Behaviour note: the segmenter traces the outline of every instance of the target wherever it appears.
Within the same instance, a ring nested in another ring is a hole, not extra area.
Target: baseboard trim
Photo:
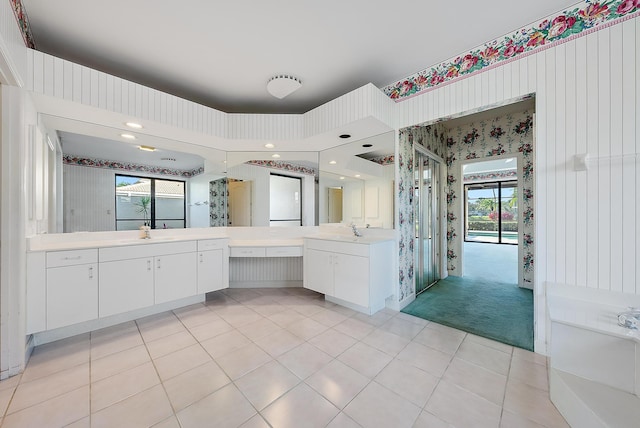
[[[231,281],[228,288],[296,288],[294,287],[301,288],[303,285],[303,281],[299,280],[274,280],[270,281]]]

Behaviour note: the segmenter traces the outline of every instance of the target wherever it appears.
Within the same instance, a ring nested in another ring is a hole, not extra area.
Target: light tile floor
[[[302,289],[230,289],[215,293],[205,302],[37,347],[23,375],[0,382],[1,427],[295,427],[568,427],[549,399],[546,357],[387,309],[370,317],[324,301],[321,295]]]

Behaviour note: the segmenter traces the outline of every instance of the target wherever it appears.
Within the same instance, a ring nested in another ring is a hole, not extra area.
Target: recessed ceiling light
[[[340,180],[344,180],[345,178],[346,177],[342,176],[341,175]]]
[[[126,122],[125,125],[131,128],[136,129],[141,129],[144,127],[140,124],[135,122]]]
[[[360,178],[362,176],[360,174],[356,174],[355,176],[356,178]]]
[[[373,146],[372,144],[366,143],[368,144],[363,144],[362,147],[367,148],[369,148]]]
[[[152,152],[156,150],[156,148],[151,146],[140,145],[138,148],[139,148],[139,150]]]
[[[349,134],[343,134],[339,135],[339,138],[344,139],[345,139],[351,138],[351,135]]]
[[[278,154],[274,154],[270,157],[275,158],[280,158],[280,155]]]
[[[275,147],[275,145],[271,143],[268,143],[263,146],[266,148],[271,149]]]
[[[119,135],[125,139],[131,140],[135,140],[136,138],[135,136],[131,134],[124,133]]]
[[[337,164],[337,161],[333,160],[332,160],[328,162],[330,163],[329,164],[333,165]]]

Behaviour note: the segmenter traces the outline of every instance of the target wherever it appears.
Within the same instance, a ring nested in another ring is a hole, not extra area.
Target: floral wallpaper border
[[[196,176],[205,172],[203,167],[192,170],[183,170],[159,167],[137,164],[90,158],[82,157],[69,154],[63,154],[63,163],[69,165],[119,170],[131,172],[142,172],[146,173],[188,178]]]
[[[517,173],[514,169],[510,171],[497,172],[474,174],[465,174],[463,178],[463,182],[486,181],[499,180],[513,178],[517,178]]]
[[[35,49],[35,42],[32,34],[31,29],[27,15],[24,7],[21,0],[10,0],[14,14],[23,38],[26,47],[33,49]]]
[[[282,161],[264,160],[252,160],[245,162],[245,164],[264,167],[273,169],[277,169],[282,170],[299,173],[307,175],[317,175],[317,169],[294,164],[287,162]]]
[[[394,164],[395,160],[395,155],[391,154],[391,155],[380,156],[369,159],[368,160],[384,166]]]
[[[440,85],[496,66],[501,63],[524,57],[533,53],[590,33],[640,15],[640,0],[614,0],[596,1],[586,0],[557,15],[552,15],[540,20],[535,24],[481,45],[462,55],[450,59],[382,88],[383,92],[397,102],[404,100]]]

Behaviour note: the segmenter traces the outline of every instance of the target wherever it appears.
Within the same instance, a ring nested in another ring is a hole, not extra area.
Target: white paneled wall
[[[232,139],[276,139],[293,140],[318,135],[341,127],[358,120],[373,117],[389,125],[393,126],[394,103],[371,83],[302,115],[270,114],[229,114],[207,107],[52,56],[38,51],[28,49],[26,57],[29,71],[26,81],[26,88],[37,93],[105,110],[217,137]]]
[[[63,180],[64,232],[95,231],[115,231],[115,170],[68,165],[63,165]]]
[[[297,281],[301,282],[303,278],[303,265],[301,257],[283,257],[251,258],[239,258],[235,257],[230,259],[229,271],[231,286],[235,283],[270,283],[284,283],[292,281]]]
[[[17,24],[12,5],[10,1],[0,2],[0,83],[22,86],[27,72],[27,65],[26,50],[22,36]]]
[[[468,111],[531,93],[536,95],[536,233],[537,237],[535,267],[538,286],[547,283],[559,283],[639,294],[640,238],[639,218],[640,176],[636,155],[640,150],[640,36],[640,18],[635,18],[442,87],[398,104],[398,116],[400,128]],[[574,155],[587,153],[600,161],[590,161],[588,171],[575,171]]]

